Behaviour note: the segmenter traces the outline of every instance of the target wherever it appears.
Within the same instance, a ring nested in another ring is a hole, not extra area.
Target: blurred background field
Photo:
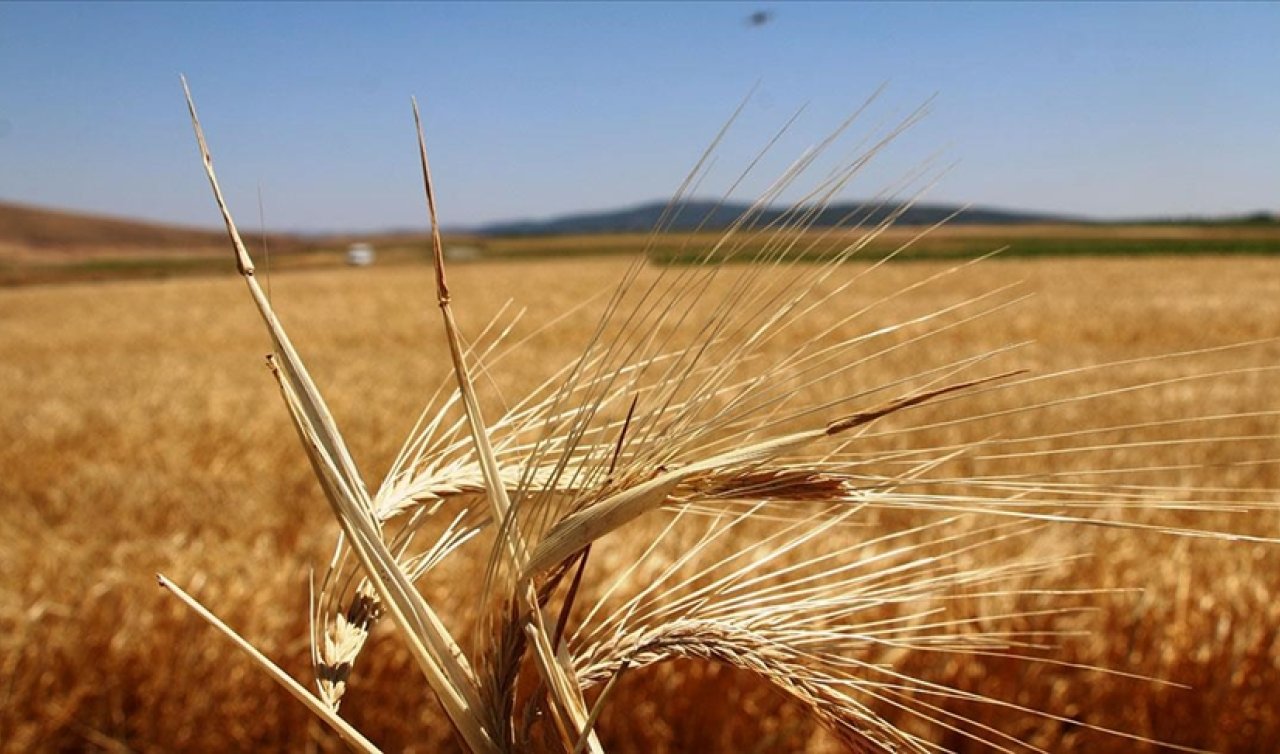
[[[0,748],[6,751],[337,751],[341,745],[294,702],[155,585],[154,572],[164,570],[302,679],[309,676],[306,611],[308,569],[323,567],[336,531],[262,360],[268,346],[238,279],[215,277],[16,287],[0,290],[0,428],[0,573]],[[1036,629],[1070,631],[1055,658],[1171,680],[1189,690],[1066,667],[907,652],[896,660],[917,676],[1057,713],[1063,720],[1036,719],[1009,709],[955,707],[1053,752],[1155,751],[1153,747],[1089,732],[1082,721],[1188,746],[1235,752],[1270,751],[1280,744],[1280,548],[1077,527],[1052,527],[1044,536],[983,550],[993,564],[1034,550],[1091,554],[1043,576],[1036,588],[1139,588],[1082,599],[1099,611],[1059,616]],[[1167,255],[1138,259],[1012,259],[986,262],[898,298],[862,324],[868,328],[1015,281],[1034,297],[983,323],[930,341],[928,358],[1032,339],[1016,361],[1037,372],[1278,335],[1280,283],[1271,258]],[[388,465],[427,394],[447,368],[427,267],[407,264],[371,268],[281,271],[271,278],[272,298],[312,369],[371,484]],[[832,743],[797,710],[748,677],[691,661],[628,674],[601,720],[601,732],[611,752],[830,750]],[[509,297],[528,310],[517,335],[611,285],[627,262],[608,257],[490,261],[455,265],[452,280],[463,327],[474,334]],[[387,751],[455,751],[458,745],[389,626],[382,626],[354,675],[344,712]],[[1280,389],[1269,372],[1251,372],[1143,391],[1135,396],[1034,413],[993,429],[1013,433],[1280,408]],[[1182,447],[1174,445],[1091,454],[1091,466],[1187,465],[1172,481],[1249,491],[1280,489],[1273,439]],[[1042,401],[1114,384],[1280,362],[1280,346],[1268,345],[1043,384],[1017,400]],[[515,395],[574,354],[594,319],[585,309],[532,341],[529,358],[508,363],[482,388],[490,400]],[[854,288],[839,310],[899,290],[944,268],[943,261],[915,261],[881,267]],[[1191,517],[1197,525],[1280,537],[1280,515],[1261,510]],[[446,573],[423,586],[448,615],[465,610],[469,594]],[[1277,417],[1261,413],[1205,430],[1230,435],[1275,435]],[[851,386],[887,379],[893,374],[873,368],[848,373]],[[959,751],[984,749],[937,729],[938,742]],[[466,550],[450,568],[474,568],[482,553]],[[866,272],[865,263],[849,263],[840,275]]]
[[[220,231],[164,225],[0,202],[0,287],[36,283],[158,278],[233,273],[224,263],[224,236]],[[983,223],[980,210],[975,218],[966,213],[915,241],[900,254],[904,260],[972,258],[1002,248],[1001,258],[1034,257],[1124,257],[1186,255],[1237,255],[1280,256],[1280,225],[1268,216],[1204,222],[1089,223],[1012,217],[997,223]],[[647,255],[658,263],[689,263],[715,242],[721,232],[714,229],[665,232],[657,236],[633,228],[652,228],[661,212],[647,207],[605,218],[587,213],[539,223],[498,224],[475,232],[446,234],[446,247],[454,261]],[[256,233],[245,227],[257,255],[281,270],[342,267],[353,243],[369,243],[379,265],[420,264],[427,260],[428,240],[424,233],[303,234]],[[864,236],[872,226],[837,230],[833,211],[828,226],[795,233],[796,244],[810,260],[821,259]],[[879,236],[863,252],[869,256],[887,254],[921,233],[924,219],[936,222],[961,208],[941,207],[911,225],[898,225]],[[685,209],[688,226],[709,215],[724,227],[736,215],[699,206]],[[741,259],[750,259],[765,242],[745,244]]]

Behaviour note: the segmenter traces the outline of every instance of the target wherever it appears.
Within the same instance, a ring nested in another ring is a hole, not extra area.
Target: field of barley
[[[976,444],[949,462],[957,475],[1021,475],[1113,485],[1124,494],[1152,490],[1192,510],[1115,512],[1116,517],[1154,527],[1140,530],[1056,523],[955,554],[967,568],[998,568],[1036,556],[1049,565],[1018,577],[1017,591],[975,589],[957,596],[958,631],[994,631],[1009,614],[1027,643],[1016,660],[1005,650],[960,655],[916,646],[884,646],[867,659],[954,693],[913,696],[913,709],[934,708],[932,724],[905,712],[890,693],[867,701],[879,715],[952,751],[1120,752],[1165,750],[1139,739],[1224,752],[1276,751],[1280,741],[1280,545],[1178,537],[1158,529],[1176,526],[1280,538],[1280,382],[1280,269],[1272,258],[1241,256],[1007,260],[953,267],[945,260],[843,265],[829,284],[859,280],[788,337],[815,337],[853,311],[866,311],[846,326],[870,331],[1009,287],[989,315],[916,341],[904,333],[893,352],[844,371],[822,388],[850,392],[1005,345],[1024,344],[993,359],[1028,371],[1020,385],[914,411],[914,432],[894,434],[895,416],[861,440],[880,453]],[[270,347],[239,279],[224,277],[0,289],[0,711],[0,751],[341,751],[342,742],[155,582],[161,571],[194,594],[299,679],[311,684],[307,579],[325,568],[337,530],[263,360]],[[388,468],[432,389],[450,372],[429,267],[293,271],[270,280],[271,299],[320,385],[370,485]],[[604,708],[597,730],[609,752],[836,751],[837,744],[804,710],[749,674],[695,659],[626,672]],[[526,346],[484,374],[478,388],[491,410],[529,389],[579,353],[607,291],[627,267],[621,258],[537,259],[458,264],[450,275],[463,331],[475,336],[508,301],[524,314],[512,331]],[[462,751],[390,623],[382,623],[353,671],[341,711],[386,751]],[[421,585],[446,616],[465,616],[487,553],[479,545],[463,549]],[[932,528],[910,533],[929,514],[905,512],[843,527],[814,545],[818,550],[888,531],[905,532],[903,541],[934,536]],[[628,542],[613,542],[588,568],[617,573],[629,559]],[[1125,364],[1038,380],[1034,377],[1112,361]],[[963,535],[981,538],[992,524],[977,514]],[[779,341],[763,352],[781,356],[796,345]],[[1177,359],[1157,356],[1213,348]]]

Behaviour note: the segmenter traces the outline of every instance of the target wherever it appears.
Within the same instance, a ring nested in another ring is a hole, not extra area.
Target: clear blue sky
[[[718,162],[719,184],[798,107],[810,103],[796,129],[780,147],[778,159],[796,157],[886,80],[889,89],[866,120],[866,130],[892,120],[937,92],[932,116],[897,145],[850,195],[867,196],[937,151],[958,163],[930,198],[1109,217],[1280,210],[1280,4],[841,4],[745,3],[386,4],[6,3],[0,13],[0,199],[210,226],[218,223],[200,170],[178,83],[180,71],[190,79],[232,206],[249,227],[257,224],[257,187],[262,186],[268,227],[303,230],[421,227],[423,215],[408,97],[415,93],[423,104],[445,226],[620,206],[669,196],[736,103],[759,81],[759,88]],[[751,12],[768,9],[774,17],[761,27],[746,23]]]

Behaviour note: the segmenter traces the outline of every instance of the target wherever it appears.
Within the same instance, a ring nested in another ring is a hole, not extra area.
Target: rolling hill
[[[0,201],[0,245],[31,250],[68,251],[90,252],[97,249],[105,249],[180,253],[226,247],[226,234],[220,229],[201,229],[69,211],[37,207]],[[285,252],[301,249],[307,244],[300,238],[281,234],[273,234],[268,237],[274,249]]]
[[[862,222],[874,225],[898,210],[902,213],[895,222],[899,225],[931,225],[956,215],[949,223],[960,225],[1001,225],[1084,222],[1064,215],[980,207],[971,207],[962,211],[960,205],[919,203],[909,207],[891,201],[870,209],[857,201],[829,205],[816,213],[813,224],[818,228]],[[656,227],[667,211],[667,202],[655,201],[628,208],[606,211],[568,214],[548,219],[492,223],[476,230],[487,235],[517,235],[646,232]],[[726,229],[749,209],[749,203],[691,199],[680,204],[670,221],[669,230],[679,232]],[[790,210],[782,208],[767,208],[760,213],[758,224],[769,224]]]

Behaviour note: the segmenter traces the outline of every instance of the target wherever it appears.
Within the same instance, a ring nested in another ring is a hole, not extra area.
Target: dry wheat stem
[[[329,501],[370,578],[405,637],[420,666],[455,725],[474,751],[496,751],[488,720],[484,720],[475,681],[463,655],[438,618],[401,571],[382,540],[362,481],[328,410],[253,275],[253,266],[218,186],[210,153],[184,78],[183,86],[205,169],[237,255],[238,267],[264,320],[280,357],[279,368],[272,367],[296,428]]]
[[[357,730],[344,720],[325,702],[317,698],[210,611],[165,576],[157,574],[158,583],[176,596],[195,613],[230,640],[278,683],[333,729],[354,749],[371,754],[376,754],[380,751]]]
[[[483,471],[487,496],[492,506],[494,519],[498,522],[512,571],[523,571],[529,562],[528,545],[515,517],[510,515],[511,505],[465,361],[456,323],[453,318],[450,295],[445,276],[443,250],[425,141],[417,104],[414,99],[413,110],[425,189],[431,224],[432,244],[438,301],[442,314],[459,391],[462,396],[472,440]],[[572,666],[567,667],[557,659],[544,624],[531,579],[520,590],[525,609],[531,617],[525,627],[531,637],[540,671],[558,706],[558,712],[564,715],[570,743],[585,737],[589,751],[602,754],[603,750],[587,722],[588,711]]]

